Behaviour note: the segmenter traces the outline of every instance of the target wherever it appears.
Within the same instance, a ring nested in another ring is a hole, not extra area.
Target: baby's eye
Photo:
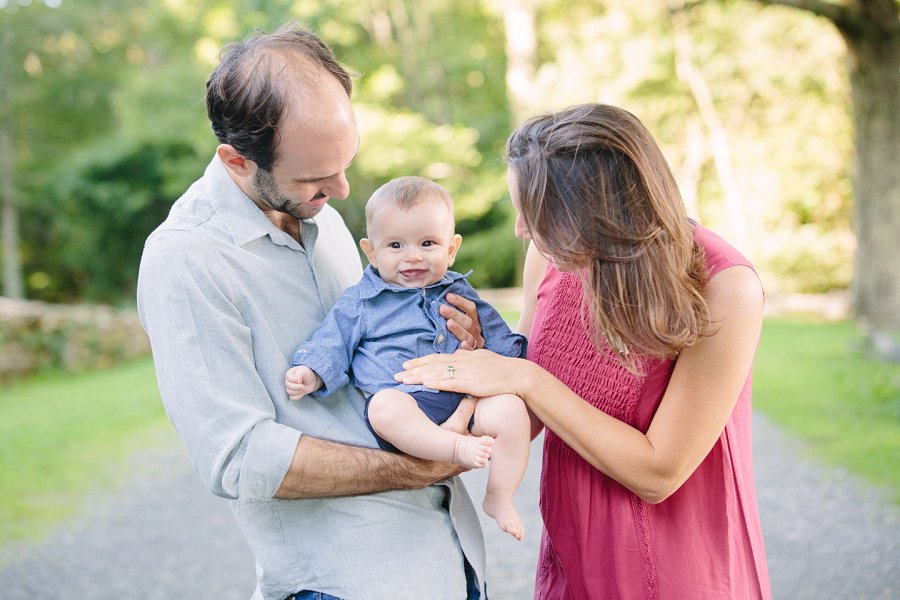
[[[400,242],[392,242],[390,243],[389,243],[388,247],[392,249],[400,249],[402,246]]]
[[[434,245],[436,243],[435,242],[431,240],[427,240],[422,243],[423,248],[424,247],[430,247]]]

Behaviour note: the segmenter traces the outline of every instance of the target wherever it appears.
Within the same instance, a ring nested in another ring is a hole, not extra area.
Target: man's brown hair
[[[300,57],[315,67],[319,67],[336,78],[350,97],[352,90],[351,75],[340,65],[329,47],[313,33],[294,23],[290,23],[269,34],[258,31],[243,41],[231,43],[223,49],[221,62],[207,80],[205,102],[213,131],[220,143],[232,145],[242,156],[255,162],[260,169],[270,172],[277,159],[277,129],[288,108],[288,84],[284,76],[285,64],[295,57]]]

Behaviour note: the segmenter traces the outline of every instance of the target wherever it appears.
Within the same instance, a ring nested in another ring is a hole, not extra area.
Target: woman
[[[507,393],[519,394],[535,418],[535,433],[546,426],[540,501],[544,525],[534,597],[544,599],[632,598],[637,599],[770,598],[770,590],[753,482],[751,450],[750,371],[761,327],[764,300],[761,285],[750,263],[725,241],[687,218],[675,181],[657,144],[636,117],[616,107],[590,104],[531,119],[514,132],[507,143],[509,192],[517,211],[516,236],[531,240],[525,267],[525,303],[519,331],[530,336],[529,360],[502,357],[483,350],[425,357],[407,363],[401,381],[480,396]]]

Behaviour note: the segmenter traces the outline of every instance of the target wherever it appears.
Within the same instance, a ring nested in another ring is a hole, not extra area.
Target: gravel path
[[[226,502],[207,494],[191,469],[174,434],[166,434],[161,446],[138,453],[129,462],[135,476],[117,491],[96,498],[87,512],[61,525],[43,542],[8,546],[0,552],[0,599],[12,600],[59,596],[87,600],[216,598],[222,600],[247,600],[254,588],[254,571],[251,554],[238,532]],[[761,417],[755,417],[756,480],[774,595],[777,599],[900,599],[900,509],[876,490],[840,470],[825,468],[806,458],[803,445],[787,437]],[[534,444],[530,469],[516,499],[525,520],[526,540],[520,543],[500,531],[490,519],[483,520],[489,559],[488,580],[492,600],[530,599],[540,531],[537,498],[540,445]],[[464,476],[476,503],[482,498],[486,473],[476,472]]]

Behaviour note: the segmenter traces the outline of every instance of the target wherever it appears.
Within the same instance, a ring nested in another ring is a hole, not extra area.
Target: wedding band
[[[454,378],[455,368],[454,366],[450,365],[447,366],[447,371],[449,375],[449,378],[452,379]]]

